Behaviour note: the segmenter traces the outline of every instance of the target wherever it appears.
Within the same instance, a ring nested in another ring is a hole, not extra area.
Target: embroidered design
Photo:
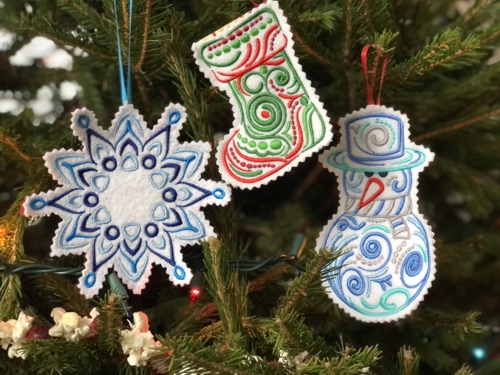
[[[230,198],[230,189],[224,184],[201,179],[201,174],[206,166],[211,148],[208,143],[196,142],[178,144],[177,138],[186,116],[184,107],[177,104],[168,106],[157,124],[149,130],[142,118],[132,105],[122,105],[108,131],[98,126],[94,113],[84,108],[74,111],[71,128],[84,145],[83,150],[55,150],[44,155],[45,164],[52,175],[62,186],[52,191],[35,194],[27,198],[23,206],[26,215],[46,215],[54,213],[62,217],[51,250],[51,256],[86,253],[87,259],[79,285],[82,294],[89,297],[97,293],[109,268],[113,267],[119,276],[134,293],[140,293],[149,278],[152,262],[164,266],[175,284],[188,284],[192,276],[180,253],[181,247],[215,234],[199,208],[208,204],[226,205]]]
[[[327,168],[340,178],[340,212],[335,215],[324,228],[317,242],[317,248],[338,248],[344,250],[344,254],[334,262],[334,266],[341,267],[339,273],[324,285],[330,297],[351,316],[367,322],[385,322],[402,318],[414,310],[427,292],[434,277],[435,270],[433,234],[426,221],[418,211],[417,198],[417,175],[433,160],[434,154],[427,149],[409,141],[409,123],[407,117],[399,112],[383,106],[371,105],[340,119],[340,126],[345,129],[345,135],[338,146],[325,152],[320,159]]]
[[[193,45],[193,50],[198,65],[212,84],[226,91],[233,106],[235,116],[234,127],[219,145],[217,157],[223,179],[234,186],[251,189],[274,180],[330,142],[332,135],[329,119],[323,106],[304,74],[293,51],[292,32],[277,2],[269,0],[245,15]]]

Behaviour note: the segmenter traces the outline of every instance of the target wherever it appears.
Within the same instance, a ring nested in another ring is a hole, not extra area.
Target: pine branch
[[[143,40],[142,45],[141,56],[139,62],[134,66],[135,71],[140,71],[143,65],[146,58],[147,52],[147,47],[149,34],[150,22],[152,2],[152,0],[147,0],[146,7],[146,8],[144,19],[145,19],[144,25]]]
[[[70,342],[63,339],[55,339],[51,340],[28,340],[24,350],[27,356],[26,360],[33,371],[40,375],[63,374],[77,373],[83,375],[87,374],[90,375],[98,373],[105,359],[97,349],[93,340],[86,340],[78,342]]]
[[[292,269],[289,265],[281,263],[275,266],[267,271],[256,279],[251,281],[249,284],[249,292],[253,293],[260,291],[266,287],[267,285],[275,283],[279,279],[285,275],[290,274]]]
[[[207,25],[211,23],[229,4],[229,0],[216,0],[210,2],[210,7],[199,20],[196,24],[196,28],[193,30],[193,34],[198,35],[202,33],[207,34],[205,30]]]
[[[481,34],[481,38],[480,45],[484,47],[491,45],[490,43],[492,42],[499,37],[500,37],[500,27],[497,25],[495,25]]]
[[[189,315],[184,318],[182,322],[169,332],[172,335],[180,335],[195,330],[216,318],[217,313],[217,309],[214,303],[208,303],[203,305],[194,307]],[[256,279],[250,282],[248,289],[250,293],[254,293],[260,291],[268,285],[274,283],[285,274],[289,273],[291,269],[289,265],[285,264],[278,264],[264,273]],[[222,325],[219,320],[202,329],[196,336],[205,339],[222,333]],[[254,323],[254,318],[244,317],[242,322],[243,330],[248,331]]]
[[[485,245],[484,240],[482,236],[477,236],[458,243],[448,244],[436,243],[436,253],[439,259],[440,266],[445,266],[449,264],[452,268],[457,268],[458,261],[465,260],[467,264],[471,264],[470,260],[474,258],[477,253],[484,251]],[[462,274],[463,270],[461,270]]]
[[[265,375],[278,374],[285,374],[284,370],[280,371],[275,367],[271,368],[268,362],[257,357],[250,356],[247,352],[234,345],[235,340],[237,343],[242,338],[235,337],[231,340],[209,346],[206,345],[206,341],[189,337],[176,337],[167,336],[158,338],[164,347],[158,348],[158,352],[153,359],[152,364],[154,369],[160,374],[183,373],[191,373],[200,374],[207,373],[214,374],[249,375],[260,374]]]
[[[467,194],[468,199],[464,202],[466,208],[474,215],[479,217],[487,215],[497,205],[494,203],[500,201],[500,185],[493,179],[486,174],[481,172],[476,169],[470,168],[463,164],[440,156],[433,161],[432,168],[441,173],[441,177],[447,178],[456,191],[463,192]]]
[[[463,27],[464,26],[468,23],[475,18],[475,16],[491,1],[487,0],[476,0],[474,4],[460,17],[458,18],[456,22],[457,26]]]
[[[417,328],[427,333],[432,330],[434,334],[441,332],[454,335],[460,340],[464,340],[464,335],[471,333],[477,334],[482,332],[481,327],[475,322],[480,313],[476,312],[470,312],[459,315],[451,315],[436,311],[423,310],[419,310],[412,315],[412,320]],[[433,328],[429,328],[430,325]]]
[[[27,225],[28,219],[20,215],[19,208],[26,195],[24,191],[19,194],[18,198],[5,216],[0,219],[0,262],[4,263],[14,264],[19,263],[24,257],[24,250],[22,240],[24,234],[24,230]],[[20,278],[19,275],[10,275],[0,274],[0,320],[5,320],[16,317],[20,311],[20,302],[22,295]]]
[[[336,67],[337,65],[332,59],[318,52],[319,49],[325,49],[319,47],[318,43],[314,43],[313,47],[300,36],[300,32],[292,28],[293,37],[294,41],[309,55],[315,58],[319,62],[325,65]]]
[[[342,58],[343,70],[346,80],[348,99],[349,106],[348,110],[352,110],[356,106],[357,98],[355,79],[355,75],[352,68],[353,66],[351,59],[351,55],[353,31],[353,0],[346,0],[344,4],[344,23],[342,44]]]
[[[469,367],[464,365],[461,369],[456,372],[455,375],[474,375],[474,374],[473,370]]]
[[[443,373],[450,373],[458,368],[458,360],[449,352],[443,349],[440,342],[436,341],[437,342],[429,343],[426,345],[421,345],[418,349],[421,360],[421,362],[426,364],[437,371],[438,374]]]
[[[18,275],[0,275],[0,320],[5,321],[9,319],[16,318],[21,310],[20,307],[20,300],[22,295],[20,279]]]
[[[247,315],[247,298],[248,288],[238,277],[235,273],[230,272],[226,256],[224,254],[222,244],[218,241],[210,238],[208,242],[203,243],[204,253],[205,258],[204,262],[206,270],[205,274],[209,287],[208,289],[213,299],[223,325],[223,334],[228,340],[240,333],[242,329],[241,324],[242,318]]]
[[[36,149],[31,145],[27,144],[25,140],[18,135],[10,128],[4,127],[0,127],[0,150],[3,156],[13,156],[9,160],[16,159],[23,162],[19,165],[25,169],[34,169],[42,167],[44,162],[40,160],[40,151]],[[15,128],[16,124],[12,127]]]
[[[496,108],[487,112],[469,119],[438,129],[429,132],[412,138],[413,142],[421,142],[428,139],[443,135],[444,134],[459,130],[466,127],[477,124],[483,121],[494,117],[500,114],[500,108]]]
[[[145,116],[149,116],[151,109],[151,103],[146,86],[143,80],[143,76],[137,73],[133,73],[133,76],[137,84],[138,89],[141,96],[143,107],[144,105],[144,110],[143,112]]]
[[[478,108],[479,104],[486,103],[485,99],[492,95],[498,88],[498,78],[500,75],[500,62],[482,69],[458,80],[453,79],[442,79],[434,85],[428,88],[430,92],[439,88],[443,90],[438,97],[434,96],[427,98],[423,96],[422,100],[425,100],[426,116],[430,118],[437,116],[441,117],[444,111],[446,113],[457,114],[456,117],[460,118],[470,113],[472,109]]]
[[[175,327],[168,333],[173,336],[178,336],[189,333],[194,332],[198,332],[198,330],[207,324],[212,322],[216,319],[217,315],[217,309],[214,303],[207,303],[201,306],[195,305],[192,309],[189,315],[185,316],[183,320]]]
[[[264,337],[270,334],[275,334],[278,328],[276,324],[273,320],[265,318],[247,317],[242,318],[242,326],[247,335],[254,338],[259,337]],[[204,340],[211,340],[215,339],[220,338],[223,332],[222,321],[217,321],[203,328],[197,333],[193,336]]]
[[[149,364],[148,366],[139,366],[141,367],[134,366],[130,366],[126,359],[124,359],[118,363],[118,370],[117,374],[120,375],[156,375],[156,374]],[[115,368],[111,369],[114,370]]]
[[[1,134],[0,132],[0,144],[6,145],[8,147],[14,151],[18,156],[24,160],[29,163],[33,163],[33,159],[21,151],[14,140],[6,135],[7,134]]]
[[[398,356],[398,375],[419,375],[419,365],[420,357],[415,349],[412,348],[402,347],[398,353],[397,358]]]
[[[168,46],[167,64],[168,68],[175,80],[175,84],[179,92],[187,111],[190,128],[185,130],[194,140],[213,141],[213,131],[209,124],[207,117],[208,109],[197,89],[195,76],[186,63],[179,51],[179,47],[172,44]]]
[[[311,374],[346,375],[350,375],[373,374],[372,368],[376,366],[381,354],[377,347],[367,347],[363,349],[357,350],[346,345],[335,357],[321,359],[317,357],[308,357],[303,359],[303,363],[298,363],[297,368],[297,373],[305,375]]]
[[[25,362],[21,359],[12,359],[8,357],[8,352],[5,350],[0,350],[0,371],[2,374],[11,375],[26,374],[26,369]]]
[[[306,53],[300,58],[304,59],[308,59],[332,68],[338,68],[338,64],[336,63],[333,55],[320,40],[321,30],[311,30],[314,25],[309,25],[303,22],[300,15],[304,12],[299,5],[293,5],[293,3],[289,3],[285,8],[286,12],[285,13],[289,22],[293,36],[293,39],[298,47],[299,51],[302,51]]]
[[[51,21],[43,17],[38,17],[36,16],[31,18],[26,18],[22,20],[21,26],[39,35],[44,36],[52,40],[57,44],[61,46],[67,45],[79,48],[98,59],[108,61],[117,61],[117,57],[107,53],[106,49],[102,48],[96,44],[85,41],[62,30],[55,24]]]
[[[301,304],[307,296],[306,291],[312,286],[317,283],[330,272],[335,272],[336,271],[325,267],[341,254],[338,251],[333,253],[327,250],[322,250],[307,264],[305,272],[300,277],[296,278],[284,297],[280,301],[276,310],[278,315],[286,316],[288,314],[299,309]]]
[[[121,0],[121,10],[118,10],[119,13],[121,11],[123,19],[124,37],[123,43],[124,42],[128,41],[130,32],[129,27],[129,15],[127,10],[128,8],[127,4],[128,5],[126,0]]]
[[[448,29],[443,34],[435,36],[431,43],[425,47],[413,57],[406,61],[388,69],[386,77],[386,81],[399,81],[408,80],[440,66],[446,67],[451,66],[469,65],[477,60],[481,53],[477,51],[481,44],[481,38],[471,35],[462,40],[460,29],[456,29]],[[452,60],[454,65],[451,65]]]
[[[102,80],[98,80],[96,75],[92,72],[88,71],[88,66],[83,58],[75,58],[74,63],[73,72],[75,76],[74,78],[82,88],[82,92],[79,98],[80,103],[95,113],[100,125],[104,125],[105,118],[108,118],[108,112],[105,107],[103,100],[103,92],[106,91],[103,87],[106,79]],[[112,73],[114,74],[116,70],[111,66]]]
[[[99,314],[97,324],[97,335],[101,349],[107,350],[111,356],[116,352],[120,353],[122,335],[120,335],[122,320],[125,315],[125,309],[122,303],[121,298],[118,294],[108,293],[103,300],[100,301]]]
[[[296,355],[305,351],[313,355],[328,356],[332,355],[332,351],[321,338],[314,337],[311,331],[304,323],[304,318],[299,316],[298,311],[300,307],[309,294],[305,293],[312,290],[311,287],[320,282],[323,276],[328,274],[329,270],[324,268],[339,254],[336,251],[333,255],[328,251],[321,251],[307,264],[305,272],[295,280],[285,295],[281,299],[275,311],[275,322],[279,328],[273,331],[268,333],[266,340],[274,348],[274,352],[277,356],[280,350],[285,350],[290,353]],[[318,290],[323,292],[322,288]]]
[[[64,276],[49,274],[36,275],[37,281],[41,288],[50,294],[57,302],[59,306],[64,306],[69,311],[73,311],[82,316],[87,316],[90,311],[90,307],[88,301],[80,292],[76,285]]]
[[[317,9],[304,8],[299,14],[298,21],[299,22],[304,25],[311,23],[311,24],[320,26],[322,28],[330,31],[334,30],[341,19],[342,15],[341,9],[339,4],[329,4]]]
[[[364,14],[365,18],[367,22],[366,23],[372,35],[375,35],[376,33],[376,29],[375,27],[372,19],[371,16],[372,13],[370,12],[369,1],[367,0],[361,0],[362,6],[363,6]]]
[[[87,1],[79,0],[57,0],[58,6],[78,22],[76,23],[83,28],[86,32],[91,33],[93,39],[102,40],[105,38],[115,40],[115,27],[114,20],[108,18],[90,6]]]

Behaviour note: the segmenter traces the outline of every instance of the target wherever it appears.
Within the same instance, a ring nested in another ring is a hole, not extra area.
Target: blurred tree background
[[[420,307],[404,320],[383,324],[365,324],[348,317],[329,300],[318,285],[326,256],[315,256],[315,240],[324,225],[338,209],[337,180],[312,157],[272,184],[249,191],[234,190],[231,205],[204,209],[222,242],[184,249],[185,259],[195,272],[205,270],[207,281],[196,277],[203,294],[196,302],[190,304],[190,287],[173,287],[162,268],[156,268],[141,296],[130,294],[129,303],[134,311],[145,311],[150,318],[151,330],[161,338],[164,348],[148,367],[129,368],[121,349],[108,351],[116,338],[106,336],[109,348],[89,338],[76,345],[55,340],[33,340],[26,360],[8,358],[5,351],[0,351],[0,368],[10,373],[72,373],[369,374],[466,374],[491,375],[500,374],[500,49],[500,0],[279,0],[293,30],[296,54],[331,118],[337,144],[339,118],[366,105],[365,82],[359,58],[363,45],[372,44],[368,69],[376,69],[374,61],[385,53],[389,62],[382,93],[382,103],[409,115],[412,141],[430,148],[437,156],[419,179],[419,208],[436,232],[437,277]],[[100,125],[107,129],[121,104],[113,0],[0,0],[0,243],[0,263],[21,264],[39,263],[77,267],[83,264],[82,257],[49,258],[49,249],[60,218],[53,216],[30,221],[22,216],[19,207],[27,195],[56,187],[44,164],[42,154],[53,149],[81,147],[70,131],[71,110],[84,106],[96,113]],[[128,1],[119,1],[118,8],[122,42],[131,31],[132,102],[151,126],[170,102],[179,102],[187,108],[188,120],[181,138],[214,142],[232,127],[233,116],[227,95],[210,86],[195,64],[190,45],[253,8],[253,2],[241,0],[134,0],[133,29],[128,31]],[[0,278],[0,321],[15,318],[21,309],[36,317],[37,324],[51,324],[50,311],[57,306],[86,315],[92,306],[120,310],[102,293],[102,301],[85,301],[74,286],[75,276],[2,274]],[[302,234],[308,241],[297,263],[310,266],[301,279],[295,267],[280,264],[236,274],[230,266],[237,259],[263,261],[274,255],[289,254]],[[218,274],[233,287],[225,298],[217,298],[217,286],[209,282]],[[213,157],[205,175],[220,180]],[[237,331],[227,332],[227,322],[236,322]],[[109,323],[118,330],[123,316]],[[37,353],[50,353],[43,358],[33,359]]]

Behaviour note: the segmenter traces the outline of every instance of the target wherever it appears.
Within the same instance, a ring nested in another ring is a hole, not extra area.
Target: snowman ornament
[[[324,228],[317,241],[317,251],[322,248],[341,250],[342,255],[327,267],[339,268],[323,283],[330,298],[351,316],[364,322],[388,322],[402,318],[414,310],[427,292],[435,273],[435,262],[433,233],[427,222],[418,211],[417,198],[417,175],[434,159],[434,154],[422,146],[417,145],[409,140],[409,124],[407,116],[393,109],[378,105],[370,105],[343,118],[339,122],[344,133],[340,144],[320,155],[320,162],[339,177],[340,209]]]

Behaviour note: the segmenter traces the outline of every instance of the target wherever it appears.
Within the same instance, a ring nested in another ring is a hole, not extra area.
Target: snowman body
[[[353,317],[368,322],[385,322],[401,318],[414,310],[427,292],[435,272],[433,244],[433,234],[426,221],[418,211],[416,189],[418,174],[432,160],[433,154],[426,149],[410,142],[407,138],[409,124],[406,116],[389,108],[378,106],[369,106],[342,119],[340,124],[346,126],[346,137],[340,145],[326,152],[321,158],[324,164],[339,177],[340,205],[339,211],[324,228],[317,242],[317,248],[340,249],[342,253],[330,266],[338,269],[324,284],[329,296],[342,308]]]

